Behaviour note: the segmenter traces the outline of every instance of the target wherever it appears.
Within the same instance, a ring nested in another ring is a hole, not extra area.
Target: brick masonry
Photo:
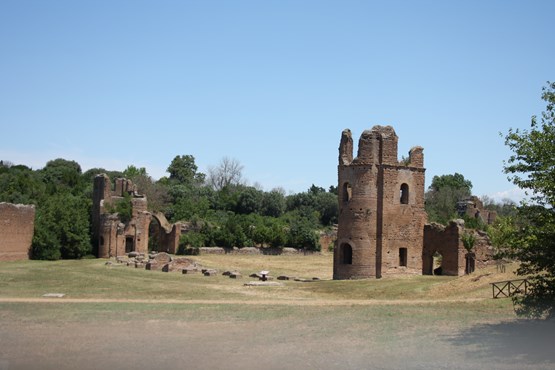
[[[398,138],[392,126],[375,126],[370,130],[364,131],[359,140],[357,157],[353,157],[353,142],[351,130],[344,130],[341,137],[339,149],[338,184],[339,219],[336,245],[334,251],[333,279],[376,278],[392,274],[433,274],[433,255],[437,252],[443,256],[443,275],[463,275],[466,271],[466,258],[473,257],[472,264],[484,265],[491,260],[491,247],[486,235],[479,235],[472,256],[467,256],[467,252],[462,245],[461,236],[465,226],[458,223],[442,229],[427,224],[427,215],[425,211],[425,174],[423,148],[418,146],[412,148],[407,159],[398,160]]]
[[[0,205],[0,261],[24,260],[29,258],[29,254],[34,232],[35,206],[31,205],[25,205],[6,203],[2,202]]]

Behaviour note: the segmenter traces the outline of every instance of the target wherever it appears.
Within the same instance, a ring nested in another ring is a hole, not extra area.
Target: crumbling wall
[[[2,202],[0,205],[0,261],[24,260],[29,258],[29,253],[34,233],[35,206],[31,205],[26,205],[6,203]]]
[[[392,126],[375,126],[370,130],[364,131],[359,140],[357,157],[353,159],[353,142],[350,130],[343,130],[339,150],[338,183],[339,218],[337,243],[334,253],[334,279],[380,277],[384,274],[401,273],[420,273],[422,264],[422,254],[423,232],[427,217],[424,208],[424,185],[423,150],[420,146],[411,150],[408,161],[398,162],[398,138]]]
[[[488,210],[483,206],[483,202],[476,196],[470,196],[469,198],[464,200],[457,203],[457,210],[460,216],[466,215],[471,218],[481,218],[482,222],[488,225],[493,224],[497,217],[497,212]]]
[[[495,263],[493,256],[493,248],[489,239],[485,232],[477,230],[466,229],[463,220],[455,220],[450,222],[448,226],[436,224],[426,225],[424,230],[423,274],[432,275],[434,272],[433,259],[436,252],[442,255],[442,261],[440,274],[444,275],[461,276],[473,272],[475,268],[482,268]],[[462,238],[465,233],[473,234],[475,240],[473,248],[469,251],[464,247]]]
[[[161,226],[158,232],[161,252],[176,253],[181,233],[181,224],[170,224],[161,213],[152,214],[148,211],[148,205],[146,196],[139,194],[138,190],[131,180],[120,178],[115,180],[113,188],[109,177],[103,173],[95,177],[94,182],[92,215],[93,213],[93,238],[98,250],[97,254],[99,258],[117,257],[129,252],[148,253],[149,229],[151,221],[155,218]],[[130,199],[132,210],[131,219],[124,223],[117,214],[111,213],[116,202],[126,198]]]
[[[461,238],[464,228],[464,222],[460,221],[452,221],[446,226],[434,223],[425,226],[424,231],[424,239],[423,264],[422,273],[426,275],[434,275],[434,255],[437,253],[441,255],[441,270],[435,274],[458,276],[462,276],[465,272],[465,260],[466,250],[462,242]]]

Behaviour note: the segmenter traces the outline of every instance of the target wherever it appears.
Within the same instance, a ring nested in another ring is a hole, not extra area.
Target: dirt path
[[[133,303],[156,304],[172,304],[195,305],[220,305],[224,304],[231,305],[273,305],[296,306],[365,306],[388,305],[419,305],[443,303],[468,303],[484,301],[484,298],[444,299],[397,300],[296,300],[277,300],[273,299],[267,300],[183,300],[161,299],[114,299],[92,298],[50,298],[44,297],[34,298],[0,297],[0,303]]]

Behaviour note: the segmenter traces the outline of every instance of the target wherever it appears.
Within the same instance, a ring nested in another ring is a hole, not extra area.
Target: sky
[[[541,88],[554,79],[553,17],[555,1],[473,1],[328,1],[324,0],[194,1],[122,1],[0,0],[0,159],[40,169],[50,160],[60,158],[77,161],[84,171],[96,167],[122,171],[129,165],[144,167],[155,180],[165,175],[168,166],[176,155],[193,155],[201,173],[228,156],[243,164],[243,178],[267,191],[279,186],[289,193],[306,191],[312,184],[326,188],[337,183],[338,148],[342,130],[350,128],[356,145],[362,132],[376,125],[392,125],[399,138],[399,159],[414,146],[424,146],[427,187],[434,176],[459,173],[472,182],[474,195],[519,200],[523,194],[503,175],[503,162],[511,155],[502,137],[510,128],[528,129],[532,115],[540,115],[546,105],[541,99]]]

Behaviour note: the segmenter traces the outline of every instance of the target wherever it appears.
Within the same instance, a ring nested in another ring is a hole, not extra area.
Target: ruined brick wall
[[[147,209],[147,198],[138,194],[136,187],[131,180],[120,178],[116,179],[113,187],[108,175],[102,174],[95,176],[93,190],[93,200],[92,215],[93,237],[97,247],[97,254],[99,258],[114,257],[132,251],[143,253],[148,252],[148,229],[151,217]],[[113,205],[116,201],[122,199],[126,195],[131,196],[132,210],[132,219],[124,225],[117,216],[109,213],[109,205]]]
[[[461,276],[465,273],[465,257],[466,251],[463,245],[461,238],[464,228],[464,223],[461,222],[451,221],[448,226],[436,224],[426,225],[424,231],[423,269],[423,274],[430,275],[434,274],[433,270],[434,268],[433,261],[435,252],[440,254],[442,258],[442,262],[441,266],[442,270],[441,275]]]
[[[2,202],[0,205],[0,261],[23,260],[29,258],[29,252],[31,245],[34,232],[35,206],[31,205],[25,205],[6,203]]]
[[[462,276],[474,270],[468,271],[469,265],[469,259],[473,260],[472,266],[475,268],[482,268],[495,263],[493,256],[493,248],[489,239],[486,233],[482,231],[465,229],[463,220],[456,220],[450,222],[448,226],[444,226],[437,224],[426,225],[424,233],[423,270],[423,274],[429,275],[433,274],[433,257],[436,252],[442,255],[441,275]],[[475,239],[474,246],[470,252],[465,249],[462,238],[465,233],[470,233],[474,235]]]
[[[339,191],[339,217],[337,243],[334,253],[334,279],[380,277],[384,274],[413,272],[420,273],[422,268],[422,251],[424,226],[427,220],[424,208],[424,184],[423,149],[419,147],[412,148],[408,162],[400,163],[397,156],[398,138],[392,127],[375,126],[370,130],[364,131],[359,140],[357,157],[353,159],[353,142],[350,130],[343,131],[339,149],[338,183]]]
[[[156,218],[161,226],[159,232],[160,251],[171,253],[176,253],[181,233],[181,225],[169,223],[161,213],[152,214],[148,211],[147,197],[139,194],[136,186],[131,180],[120,178],[115,180],[113,188],[108,176],[102,174],[95,177],[94,181],[92,214],[93,218],[94,241],[98,247],[98,258],[118,257],[132,251],[142,253],[148,253],[149,229],[151,221]],[[110,206],[127,195],[131,196],[132,212],[132,218],[126,223],[122,223],[117,215],[109,213]]]
[[[466,215],[471,218],[480,218],[484,224],[490,225],[494,223],[497,217],[497,212],[488,210],[483,206],[483,202],[476,196],[472,196],[467,199],[457,203],[457,210],[460,216]]]

